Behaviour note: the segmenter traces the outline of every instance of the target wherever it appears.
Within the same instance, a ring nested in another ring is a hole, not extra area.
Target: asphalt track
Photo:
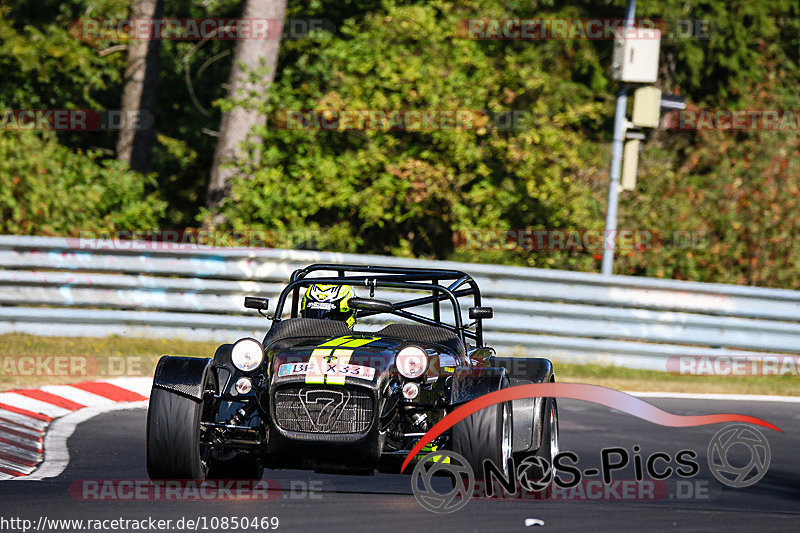
[[[581,469],[600,466],[600,449],[617,445],[631,452],[634,445],[640,445],[643,458],[659,450],[671,454],[685,448],[697,450],[700,472],[691,480],[692,486],[707,490],[707,495],[685,499],[668,496],[654,501],[628,500],[611,496],[604,500],[472,500],[462,509],[446,516],[423,510],[412,495],[408,475],[379,475],[368,477],[326,475],[297,471],[267,471],[264,478],[274,480],[285,490],[275,491],[275,501],[83,501],[72,496],[68,490],[79,479],[146,479],[144,448],[146,410],[140,409],[107,413],[80,424],[68,442],[71,459],[68,468],[57,478],[41,481],[7,481],[0,483],[0,517],[32,520],[35,525],[41,516],[51,519],[171,519],[226,516],[279,517],[279,531],[471,531],[657,531],[670,530],[713,531],[800,531],[800,403],[684,400],[650,398],[646,400],[675,414],[741,413],[763,418],[784,430],[783,434],[764,429],[773,457],[767,474],[755,485],[741,489],[723,487],[712,475],[706,463],[706,446],[721,425],[680,429],[663,427],[596,405],[575,401],[561,401],[561,449],[578,453]],[[615,479],[633,479],[633,468],[614,472]],[[544,520],[544,527],[524,525],[528,518]],[[309,485],[318,491],[312,495],[305,490]]]

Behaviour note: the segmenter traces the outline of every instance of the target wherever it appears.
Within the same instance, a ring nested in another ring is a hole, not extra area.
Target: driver
[[[350,285],[326,285],[316,284],[310,286],[301,300],[301,316],[305,318],[312,318],[344,321],[351,330],[356,322],[356,310],[349,306],[349,299],[355,295]]]

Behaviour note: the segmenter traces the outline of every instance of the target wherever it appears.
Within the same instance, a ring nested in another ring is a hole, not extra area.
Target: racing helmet
[[[335,320],[345,322],[350,329],[356,324],[356,310],[349,307],[349,299],[355,295],[350,285],[330,285],[316,284],[310,286],[305,293],[301,301],[301,316],[305,318],[311,318]]]

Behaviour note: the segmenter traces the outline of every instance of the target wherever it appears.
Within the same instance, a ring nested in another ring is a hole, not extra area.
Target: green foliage
[[[625,227],[656,228],[672,245],[660,246],[655,249],[633,251],[620,258],[617,271],[644,275],[703,281],[795,288],[798,282],[797,266],[800,262],[800,251],[795,245],[796,235],[800,234],[800,152],[796,133],[758,132],[737,137],[725,132],[702,133],[684,160],[676,161],[675,155],[655,147],[646,150],[643,163],[646,173],[640,180],[641,190],[626,198],[621,204]]]
[[[71,14],[56,9],[47,11],[49,18],[41,19],[43,8],[50,7],[20,1],[14,8],[0,7],[0,69],[3,73],[3,79],[0,85],[0,107],[50,109],[100,108],[102,104],[96,99],[97,93],[120,81],[120,69],[125,63],[101,57],[86,43],[74,37],[70,32]],[[106,3],[96,16],[108,16],[121,12]]]
[[[4,74],[0,84],[0,109],[118,109],[120,105],[122,81],[127,55],[124,39],[80,39],[79,20],[84,17],[122,19],[129,15],[130,2],[125,0],[18,0],[0,9],[0,67]],[[209,63],[210,59],[233,47],[231,41],[211,41],[199,47],[197,42],[166,41],[161,41],[161,62],[156,126],[158,133],[154,154],[159,196],[169,203],[159,219],[146,219],[150,227],[180,228],[191,225],[204,196],[208,171],[213,155],[215,137],[209,133],[219,126],[219,114],[212,105],[213,101],[224,94],[222,83],[227,77],[230,56]],[[104,161],[113,159],[117,136],[115,131],[103,132],[58,132],[58,142],[70,147],[76,155],[83,157],[91,153],[100,173]],[[241,12],[238,0],[218,0],[201,4],[190,0],[167,2],[167,16],[186,17],[234,17]],[[140,176],[139,181],[150,182]]]
[[[107,150],[87,147],[97,143],[113,146],[115,135],[99,133],[63,133],[60,138],[49,132],[0,132],[0,232],[20,234],[74,235],[81,231],[155,228],[164,212],[165,204],[153,191],[156,185],[154,178],[135,174],[107,156]],[[117,55],[103,57],[97,51],[109,43],[94,43],[97,49],[88,43],[77,39],[70,32],[70,22],[81,16],[124,16],[127,12],[127,3],[107,0],[87,3],[31,2],[21,1],[0,9],[0,67],[4,74],[0,87],[0,109],[117,109],[124,58]],[[109,89],[117,103],[107,106]],[[73,144],[72,150],[63,144]]]
[[[84,229],[182,228],[224,219],[223,228],[268,230],[273,246],[416,256],[597,271],[598,251],[479,249],[461,246],[464,231],[479,229],[603,230],[616,83],[608,78],[612,42],[577,40],[512,41],[470,40],[458,32],[466,18],[616,18],[624,15],[625,0],[556,2],[552,0],[292,0],[286,17],[325,19],[334,27],[282,42],[275,84],[268,94],[223,100],[235,42],[162,41],[153,177],[129,173],[113,161],[116,132],[39,134],[8,132],[0,136],[0,232],[62,234]],[[800,154],[796,132],[654,132],[646,142],[640,165],[639,189],[621,196],[619,227],[649,232],[656,240],[649,246],[619,251],[616,273],[796,288],[800,282],[800,254],[792,244],[800,226]],[[669,38],[662,41],[659,87],[685,95],[692,106],[710,109],[800,109],[800,7],[795,0],[749,2],[664,0],[638,3],[637,17],[700,21],[701,38]],[[115,108],[119,106],[126,55],[120,40],[80,41],[70,33],[70,22],[83,17],[126,17],[130,4],[124,0],[15,0],[0,7],[0,108]],[[387,129],[286,129],[286,110],[349,111],[469,110],[482,113],[465,129],[393,131]],[[220,216],[202,209],[221,111],[237,105],[255,107],[270,118],[248,149]],[[235,17],[241,14],[241,0],[176,0],[165,4],[168,17]],[[493,127],[488,115],[522,111],[526,116],[513,130]]]
[[[725,2],[706,0],[689,4],[683,0],[667,0],[659,2],[639,2],[637,15],[641,17],[656,17],[669,21],[684,20],[699,21],[697,38],[676,38],[664,42],[662,53],[662,73],[671,88],[678,87],[697,104],[708,105],[735,104],[747,97],[753,85],[763,80],[766,73],[765,58],[779,59],[782,67],[796,72],[798,57],[798,18],[800,7],[794,0],[765,0],[758,2]],[[778,92],[791,91],[790,86],[775,85],[771,89]]]
[[[5,132],[0,135],[0,233],[50,235],[76,235],[82,231],[151,229],[155,227],[165,208],[165,203],[147,190],[155,184],[154,180],[129,171],[116,161],[98,161],[99,153],[92,151],[85,153],[75,153],[56,142],[53,136],[46,135],[44,139],[30,132]]]
[[[207,183],[216,143],[215,133],[219,127],[221,114],[213,102],[225,95],[225,84],[229,75],[234,41],[212,39],[208,41],[161,41],[161,49],[156,127],[159,134],[154,151],[154,168],[158,173],[159,191],[169,203],[163,225],[169,229],[193,226],[200,206],[204,203]],[[191,0],[165,2],[165,16],[189,18],[210,17],[231,18],[241,16],[242,4],[239,0],[217,0],[206,2]]]
[[[590,177],[597,149],[585,146],[585,133],[602,121],[607,109],[585,86],[544,70],[540,53],[536,46],[510,46],[500,55],[494,45],[457,37],[457,24],[468,13],[448,5],[387,7],[386,12],[348,21],[341,29],[342,36],[322,35],[312,42],[289,44],[296,64],[282,68],[266,109],[273,121],[260,135],[265,139],[258,161],[238,178],[222,211],[233,227],[257,227],[276,231],[278,246],[305,245],[310,229],[317,246],[346,251],[362,251],[447,258],[453,253],[453,233],[471,228],[573,227],[599,220],[599,204],[581,191],[582,179],[567,179],[573,172]],[[468,110],[501,114],[524,110],[528,115],[516,130],[494,129],[492,121],[476,120],[469,128],[397,132],[374,129],[345,131],[281,129],[274,119],[284,110]],[[528,264],[548,266],[558,258],[530,256],[515,258]],[[567,264],[575,258],[562,257]]]
[[[621,255],[616,272],[702,281],[795,288],[800,284],[800,253],[794,243],[800,229],[800,157],[798,127],[785,131],[702,131],[694,133],[660,133],[646,147],[640,169],[639,190],[623,196],[621,203],[621,227],[654,229],[667,240],[668,245]],[[779,0],[755,4],[728,3],[723,8],[712,1],[704,4],[715,29],[709,42],[685,40],[668,45],[690,52],[706,44],[698,64],[685,63],[686,69],[669,78],[678,85],[689,88],[690,99],[710,109],[740,109],[797,110],[800,103],[800,78],[798,74],[798,4]],[[667,2],[680,11],[682,2]]]
[[[268,101],[247,99],[223,104],[257,107],[273,120],[260,134],[264,142],[253,145],[222,211],[229,227],[272,229],[276,246],[322,248],[586,270],[598,268],[598,251],[478,249],[452,246],[464,232],[473,229],[602,230],[603,224],[613,100],[605,66],[612,50],[610,41],[552,40],[528,42],[466,40],[455,31],[462,19],[532,17],[551,18],[620,17],[625,1],[599,8],[589,2],[557,7],[552,3],[514,3],[437,1],[423,5],[386,2],[362,15],[345,19],[338,34],[321,34],[310,40],[284,42],[278,78]],[[788,286],[798,281],[796,253],[789,253],[797,221],[787,216],[794,201],[769,184],[783,182],[792,190],[798,188],[794,154],[795,135],[765,132],[745,134],[659,133],[649,142],[642,161],[639,192],[623,194],[620,227],[646,232],[653,239],[649,246],[621,251],[616,272],[688,279]],[[639,15],[663,19],[674,28],[678,19],[703,20],[694,30],[709,31],[698,39],[680,38],[664,40],[662,83],[665,89],[682,91],[695,106],[780,108],[797,103],[796,55],[798,38],[794,4],[778,0],[761,5],[706,1],[688,7],[678,0],[640,6]],[[524,110],[530,117],[518,130],[416,131],[335,131],[280,129],[282,110],[321,110],[471,109],[498,112]],[[315,2],[305,7],[325,16],[327,4]],[[784,213],[779,224],[765,222],[776,208]]]

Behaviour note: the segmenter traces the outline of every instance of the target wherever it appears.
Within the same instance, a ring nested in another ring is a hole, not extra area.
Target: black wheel
[[[208,466],[207,479],[215,479],[260,480],[263,474],[263,467],[261,467],[255,457],[247,454],[233,452],[236,454],[229,458],[216,457],[212,454],[208,462]]]
[[[206,463],[207,446],[201,444],[201,420],[213,420],[213,406],[206,402],[197,400],[162,389],[154,387],[150,398],[147,421],[147,443],[146,456],[148,475],[153,480],[173,479],[202,481],[206,478],[208,469]]]
[[[486,407],[455,425],[452,430],[452,443],[453,451],[463,456],[471,466],[476,479],[483,479],[484,475],[483,468],[484,461],[488,459],[506,475],[508,474],[508,461],[512,451],[512,411],[510,403],[506,402]]]
[[[555,398],[547,398],[543,417],[542,438],[540,446],[534,453],[526,452],[514,454],[514,459],[518,469],[524,463],[532,463],[527,469],[526,475],[529,479],[538,483],[546,483],[546,487],[542,490],[541,495],[545,498],[549,498],[552,494],[554,481],[556,474],[554,463],[559,451],[559,444],[558,413],[557,402]]]

